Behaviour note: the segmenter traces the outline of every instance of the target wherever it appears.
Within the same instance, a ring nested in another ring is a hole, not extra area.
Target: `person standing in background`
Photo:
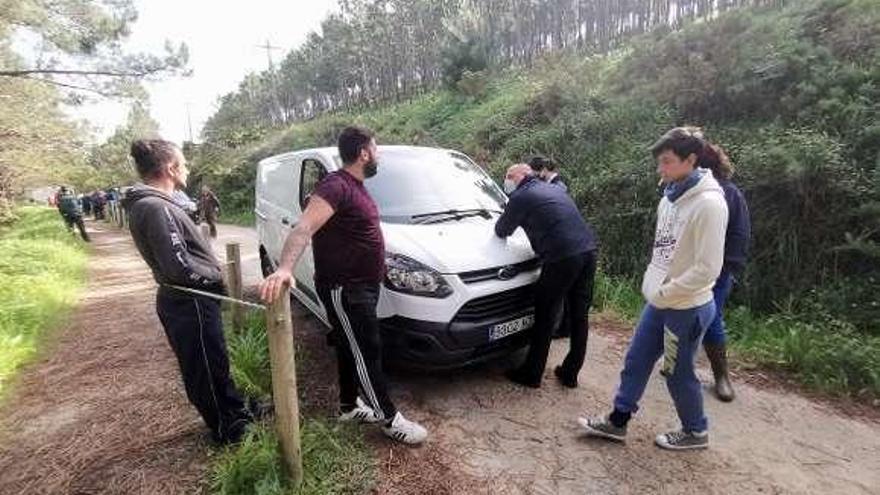
[[[751,231],[749,210],[745,197],[736,185],[731,181],[735,168],[721,147],[708,143],[698,159],[698,166],[709,170],[723,189],[729,214],[724,247],[724,260],[721,273],[715,283],[713,291],[716,308],[716,315],[706,332],[702,343],[711,365],[715,381],[714,391],[719,400],[727,403],[735,399],[735,393],[729,376],[725,324],[723,320],[723,308],[727,301],[737,277],[744,271],[747,259]]]
[[[78,229],[83,240],[90,243],[90,239],[84,225],[80,201],[72,190],[65,186],[60,187],[57,203],[59,211],[65,223],[68,230],[72,232],[74,225]]]
[[[558,173],[556,163],[544,156],[540,155],[537,155],[529,159],[528,164],[541,180],[560,187],[567,191],[568,191],[568,187],[562,176]]]
[[[217,238],[217,229],[216,225],[220,210],[220,201],[207,185],[202,185],[198,203],[198,206],[201,213],[202,217],[209,226],[211,238]]]

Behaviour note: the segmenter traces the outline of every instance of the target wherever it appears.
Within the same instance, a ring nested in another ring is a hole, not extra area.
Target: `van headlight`
[[[387,253],[386,258],[386,274],[385,283],[388,288],[395,291],[420,296],[439,298],[444,298],[452,293],[452,289],[444,279],[440,273],[417,261],[399,254]]]

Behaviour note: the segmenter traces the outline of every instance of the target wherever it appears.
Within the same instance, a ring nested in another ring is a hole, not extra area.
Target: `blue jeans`
[[[704,337],[704,342],[708,344],[722,345],[726,343],[726,338],[725,325],[723,319],[723,309],[730,294],[735,280],[733,275],[729,272],[723,270],[715,283],[713,290],[716,313],[715,317],[708,328]]]
[[[626,413],[635,413],[656,362],[663,356],[661,373],[666,379],[668,390],[673,400],[684,430],[689,432],[706,430],[709,425],[704,413],[701,385],[695,373],[695,360],[703,335],[716,313],[714,301],[700,307],[684,310],[660,309],[646,304],[627,353],[619,387],[614,400],[614,409]]]

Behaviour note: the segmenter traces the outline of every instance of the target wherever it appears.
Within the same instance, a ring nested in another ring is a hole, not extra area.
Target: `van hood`
[[[530,260],[536,257],[524,232],[520,229],[507,239],[498,238],[494,232],[495,216],[491,220],[480,217],[469,217],[464,219],[429,225],[381,223],[387,252],[404,255],[422,263],[444,274],[454,274],[508,265]]]

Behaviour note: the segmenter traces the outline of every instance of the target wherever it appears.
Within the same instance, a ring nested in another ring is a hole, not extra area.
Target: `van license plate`
[[[522,331],[531,327],[534,323],[534,315],[528,315],[517,319],[490,327],[489,341],[493,341],[498,340]]]

